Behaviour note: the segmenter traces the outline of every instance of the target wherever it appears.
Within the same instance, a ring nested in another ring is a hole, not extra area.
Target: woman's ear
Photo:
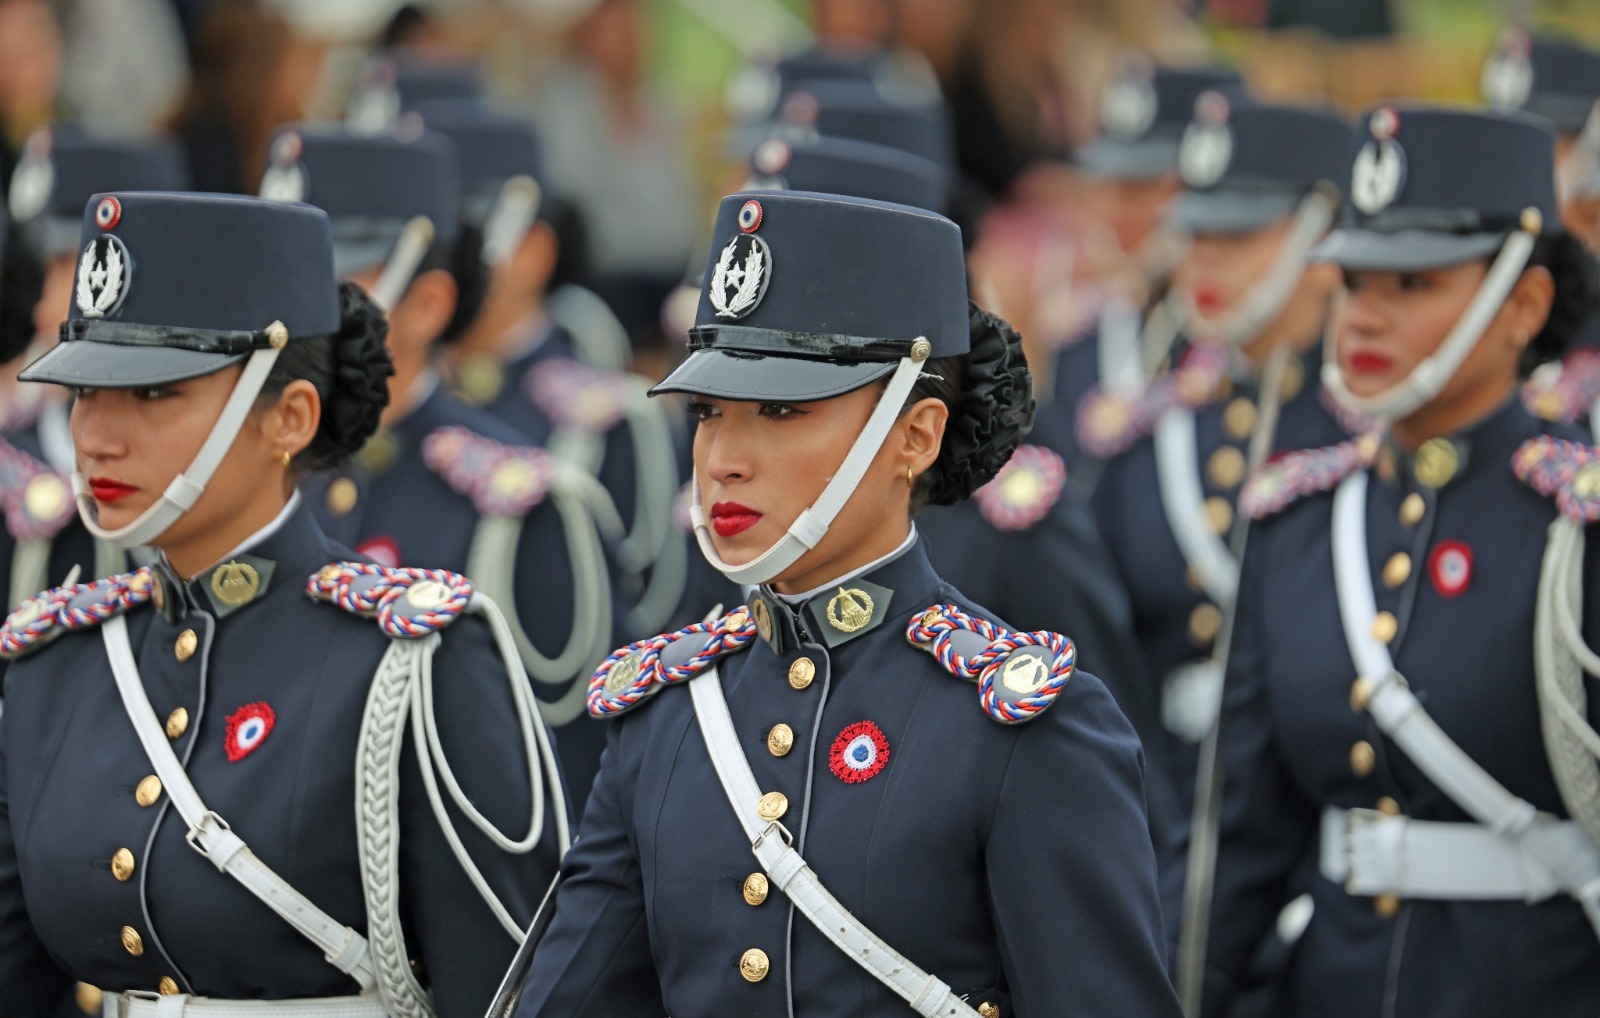
[[[899,424],[900,446],[900,458],[919,475],[931,468],[938,457],[950,410],[942,400],[930,397],[916,402],[901,416]]]
[[[1542,331],[1547,321],[1553,304],[1555,289],[1553,277],[1547,268],[1535,265],[1525,270],[1509,295],[1505,306],[1510,316],[1511,334],[1519,348],[1526,347],[1531,340]]]
[[[319,428],[321,413],[321,401],[314,386],[308,380],[298,379],[289,383],[280,395],[276,403],[263,417],[263,440],[276,456],[284,451],[296,456],[311,444]]]

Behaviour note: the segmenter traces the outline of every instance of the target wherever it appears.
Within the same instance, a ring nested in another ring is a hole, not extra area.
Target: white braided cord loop
[[[1588,722],[1585,672],[1600,676],[1600,659],[1584,642],[1578,621],[1583,595],[1584,529],[1569,517],[1560,514],[1550,526],[1539,584],[1535,622],[1535,662],[1542,731],[1547,756],[1567,811],[1595,841],[1600,842],[1600,737]]]

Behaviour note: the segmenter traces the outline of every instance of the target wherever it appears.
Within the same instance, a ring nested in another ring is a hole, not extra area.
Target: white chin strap
[[[253,352],[213,428],[188,469],[174,478],[160,498],[130,524],[113,530],[102,527],[98,521],[98,509],[83,473],[75,471],[72,480],[78,510],[87,530],[95,537],[124,548],[148,545],[162,534],[197,502],[240,431],[288,337],[283,324],[275,322],[267,331],[272,346]]]
[[[1196,338],[1237,348],[1254,339],[1281,313],[1301,281],[1313,247],[1322,239],[1331,225],[1338,208],[1337,200],[1319,187],[1307,194],[1298,204],[1283,244],[1268,273],[1232,313],[1215,322],[1207,322],[1195,308],[1192,300],[1186,294],[1182,301],[1183,319]]]
[[[1518,230],[1507,238],[1476,294],[1439,348],[1396,385],[1371,397],[1361,397],[1350,391],[1339,368],[1336,343],[1333,333],[1333,315],[1324,339],[1321,381],[1337,402],[1350,411],[1389,422],[1404,419],[1435,398],[1452,379],[1518,281],[1532,253],[1538,227]]]
[[[433,244],[435,229],[431,220],[425,216],[415,216],[406,223],[384,268],[369,294],[387,314],[404,294],[422,261]]]
[[[698,484],[694,485],[690,514],[699,547],[709,563],[735,584],[753,586],[771,581],[818,544],[853,493],[884,442],[921,373],[921,365],[931,354],[931,345],[920,337],[913,345],[911,354],[901,359],[875,409],[838,469],[814,504],[801,512],[782,539],[745,565],[732,565],[721,558],[713,547]]]
[[[541,189],[531,176],[519,175],[509,179],[504,183],[492,209],[486,219],[483,230],[482,259],[486,265],[497,267],[504,264],[514,255],[536,218],[541,198]]]

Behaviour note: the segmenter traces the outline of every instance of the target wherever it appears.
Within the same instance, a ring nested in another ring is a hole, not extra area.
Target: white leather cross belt
[[[387,1018],[387,1013],[380,999],[374,995],[258,1001],[214,999],[183,994],[163,995],[137,991],[118,994],[107,994],[103,999],[102,1018]]]
[[[1424,821],[1361,809],[1347,810],[1331,807],[1323,812],[1321,830],[1320,873],[1354,895],[1395,894],[1406,898],[1448,900],[1520,900],[1537,903],[1563,892],[1564,882],[1526,848],[1524,839],[1542,839],[1559,853],[1596,854],[1596,850],[1579,825],[1572,821],[1541,820],[1518,842],[1508,839],[1477,823]]]

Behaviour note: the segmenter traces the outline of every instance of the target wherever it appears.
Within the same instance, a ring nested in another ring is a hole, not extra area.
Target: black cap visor
[[[18,376],[20,381],[48,383],[81,388],[129,388],[165,384],[206,376],[233,364],[241,363],[250,356],[249,352],[238,354],[203,352],[184,348],[80,339],[61,342],[25,368]]]
[[[1340,229],[1333,232],[1311,252],[1314,260],[1331,262],[1345,268],[1384,271],[1408,271],[1443,268],[1493,256],[1504,244],[1506,233],[1451,233],[1422,230],[1379,231],[1360,229]]]
[[[1244,235],[1266,228],[1293,215],[1299,203],[1299,193],[1288,191],[1221,189],[1210,191],[1185,191],[1174,204],[1168,218],[1169,227],[1177,231],[1190,234],[1211,234]]]
[[[738,401],[783,402],[806,402],[824,400],[845,394],[892,374],[898,362],[875,360],[845,362],[712,348],[696,350],[663,381],[650,389],[650,395],[677,392]]]
[[[1107,179],[1141,181],[1154,180],[1177,172],[1179,145],[1177,138],[1147,137],[1134,141],[1122,141],[1106,138],[1097,139],[1073,154],[1072,161],[1081,171],[1092,177]]]

